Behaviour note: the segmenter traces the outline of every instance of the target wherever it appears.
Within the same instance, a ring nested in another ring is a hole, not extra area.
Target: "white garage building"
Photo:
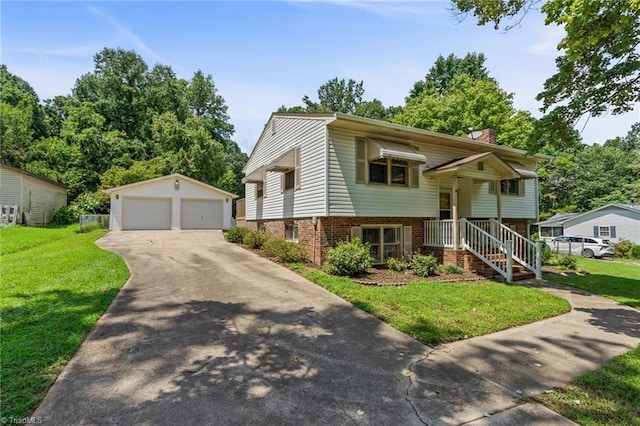
[[[105,190],[111,199],[110,227],[112,231],[131,230],[164,230],[197,229],[229,229],[232,225],[232,199],[237,198],[236,195],[179,174],[170,175],[134,183]]]

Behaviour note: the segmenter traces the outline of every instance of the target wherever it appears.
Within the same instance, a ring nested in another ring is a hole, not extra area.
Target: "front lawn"
[[[587,270],[589,274],[577,274],[569,273],[565,276],[554,274],[545,274],[545,279],[575,287],[617,301],[640,310],[640,265],[634,263],[592,259],[578,257],[577,266],[579,271]]]
[[[123,260],[118,256],[98,248],[94,242],[106,232],[98,230],[80,234],[76,225],[51,229],[14,226],[0,229],[1,256],[0,261],[2,284],[0,291],[0,303],[2,347],[0,374],[2,381],[2,417],[12,419],[25,418],[44,396],[62,368],[70,359],[127,279],[129,272]]]
[[[618,357],[594,372],[581,376],[572,384],[553,393],[541,395],[538,399],[550,408],[582,425],[640,425],[640,345],[635,349]],[[578,270],[587,270],[590,274],[561,276],[548,274],[545,278],[588,291],[636,308],[640,309],[640,266],[629,262],[619,262],[578,258]]]
[[[363,310],[372,314],[399,330],[428,345],[434,345],[486,334],[551,317],[568,312],[570,308],[568,301],[537,289],[486,281],[477,283],[450,283],[414,282],[404,286],[365,286],[355,283],[348,278],[331,276],[314,269],[303,273],[306,278],[318,284]]]

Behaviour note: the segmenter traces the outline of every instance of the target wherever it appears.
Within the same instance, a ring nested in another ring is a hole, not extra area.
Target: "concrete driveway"
[[[509,413],[490,417],[494,423],[561,424],[571,423],[538,404],[520,404],[518,393],[445,357],[430,361],[430,349],[294,273],[224,241],[220,231],[149,231],[110,233],[97,244],[124,257],[132,272],[130,279],[32,416],[41,417],[44,424],[180,425],[185,424],[353,424],[398,425],[486,423],[488,413]]]

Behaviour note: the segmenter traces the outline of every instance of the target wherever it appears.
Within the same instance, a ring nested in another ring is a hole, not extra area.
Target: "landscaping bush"
[[[444,271],[449,274],[462,274],[464,273],[464,269],[456,264],[449,264],[444,267]]]
[[[280,262],[286,263],[303,262],[309,261],[308,260],[307,248],[292,241],[288,241],[282,238],[274,238],[267,239],[263,246],[263,250],[266,256],[274,258]]]
[[[79,217],[78,211],[69,206],[63,206],[54,214],[53,221],[54,223],[62,225],[68,225],[78,221]]]
[[[242,243],[246,235],[249,231],[248,227],[238,226],[234,226],[228,230],[225,236],[227,241],[235,243]]]
[[[430,275],[434,275],[438,268],[439,264],[437,258],[431,255],[414,254],[411,258],[410,267],[413,272],[417,275],[422,277],[426,277]]]
[[[404,259],[398,258],[389,258],[387,261],[387,265],[388,269],[394,271],[398,272],[402,272],[406,271],[409,267],[409,262]]]
[[[614,256],[622,258],[640,258],[640,245],[634,244],[631,240],[623,239],[619,242],[613,244],[614,248]]]
[[[266,242],[269,238],[269,234],[264,231],[248,231],[243,238],[243,244],[255,249],[261,249]]]
[[[327,258],[323,266],[324,271],[332,275],[349,276],[354,276],[362,274],[373,265],[374,259],[370,253],[370,248],[368,243],[363,243],[356,238],[349,241],[341,243],[335,247],[328,250],[327,254]]]
[[[562,255],[558,256],[557,261],[558,265],[563,266],[570,270],[576,270],[577,268],[577,260],[576,256],[570,255]]]
[[[545,265],[551,265],[556,260],[555,257],[553,250],[543,241],[541,245],[541,256],[542,264]]]

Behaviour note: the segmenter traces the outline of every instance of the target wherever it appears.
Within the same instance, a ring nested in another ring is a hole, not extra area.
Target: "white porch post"
[[[495,183],[496,191],[497,215],[497,219],[499,223],[502,223],[502,210],[501,189],[501,181],[496,181]]]
[[[451,204],[453,223],[453,246],[456,251],[459,247],[459,222],[457,202],[458,202],[458,185],[457,176],[454,175],[452,182],[452,187]]]

